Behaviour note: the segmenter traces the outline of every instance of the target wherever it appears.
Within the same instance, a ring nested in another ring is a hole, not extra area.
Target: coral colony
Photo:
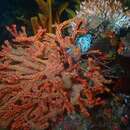
[[[95,95],[106,92],[109,93],[109,90],[105,87],[104,83],[110,83],[112,80],[106,80],[101,73],[101,68],[95,62],[93,58],[89,58],[85,60],[85,66],[89,66],[89,70],[86,73],[80,65],[81,53],[79,48],[75,44],[75,40],[78,35],[86,35],[87,31],[86,29],[79,29],[83,22],[83,20],[77,19],[75,20],[76,26],[72,36],[62,37],[61,33],[63,29],[70,21],[66,21],[59,25],[57,25],[56,35],[46,33],[45,30],[40,28],[35,36],[27,37],[25,30],[26,29],[22,27],[20,32],[17,32],[15,24],[7,28],[15,38],[9,43],[8,41],[4,44],[0,53],[0,93],[1,104],[0,111],[0,122],[1,127],[5,127],[10,125],[11,129],[14,130],[22,128],[25,130],[32,128],[39,129],[44,129],[49,127],[49,122],[56,122],[59,116],[61,118],[66,111],[69,114],[75,112],[75,107],[78,106],[80,111],[85,117],[89,117],[91,113],[88,112],[87,109],[96,106],[100,105],[105,103],[105,101]],[[65,50],[69,47],[73,47],[72,55]],[[88,83],[90,79],[94,81],[93,87]],[[97,51],[101,57],[102,54]]]
[[[95,28],[104,23],[105,21],[106,25],[105,23],[106,28],[104,29],[109,29],[113,31],[117,32],[122,28],[128,28],[130,25],[130,17],[125,14],[127,13],[125,13],[121,3],[119,2],[121,1],[113,0],[86,0],[88,1],[83,1],[80,6],[80,11],[77,11],[77,17],[81,18],[81,17],[86,19],[88,22],[89,28]]]
[[[111,95],[111,90],[106,86],[111,83],[113,79],[106,79],[103,75],[102,71],[102,67],[93,56],[94,54],[103,64],[107,58],[107,54],[105,54],[99,50],[90,50],[93,39],[93,37],[86,26],[87,18],[89,23],[89,17],[94,15],[98,15],[102,23],[104,19],[109,21],[114,25],[112,29],[116,29],[122,27],[126,27],[130,24],[129,22],[129,18],[123,14],[120,3],[115,1],[111,7],[112,2],[100,0],[92,0],[94,1],[83,2],[81,5],[81,9],[78,13],[79,16],[83,15],[85,18],[75,18],[64,22],[56,26],[56,33],[54,34],[47,33],[45,29],[39,28],[37,32],[34,36],[27,36],[25,28],[23,26],[19,32],[14,24],[6,29],[12,34],[13,38],[11,41],[6,41],[2,48],[0,52],[0,127],[5,128],[9,128],[12,130],[29,130],[34,129],[39,130],[43,130],[47,128],[50,128],[60,120],[66,115],[70,115],[76,113],[76,112],[80,113],[83,117],[88,118],[92,116],[91,109],[100,106],[105,105],[107,101],[100,95],[105,94]],[[63,36],[63,32],[65,27],[70,25],[72,23],[76,23],[71,33],[71,35]],[[100,4],[101,5],[101,10],[99,10]],[[102,9],[104,13],[102,15]],[[111,13],[113,15],[111,18]],[[82,56],[87,55],[84,57]]]

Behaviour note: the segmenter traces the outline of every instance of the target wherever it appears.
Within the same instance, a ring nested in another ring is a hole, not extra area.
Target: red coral
[[[40,129],[44,129],[49,127],[51,122],[56,122],[58,116],[63,116],[64,112],[70,113],[74,112],[76,107],[73,101],[80,107],[79,111],[84,115],[88,117],[90,114],[86,109],[98,105],[105,103],[101,98],[97,98],[96,94],[102,93],[107,90],[103,84],[108,82],[101,73],[100,66],[96,65],[93,59],[89,58],[87,64],[85,65],[89,67],[89,71],[82,77],[80,73],[81,67],[80,69],[79,61],[73,63],[72,57],[66,53],[65,48],[70,46],[70,42],[74,47],[74,42],[76,35],[85,33],[88,31],[80,29],[80,25],[84,22],[81,20],[74,20],[77,26],[76,26],[72,36],[68,37],[63,37],[61,33],[64,27],[72,21],[63,22],[63,24],[57,25],[57,30],[56,35],[52,34],[48,34],[41,28],[35,36],[28,37],[25,32],[25,28],[22,28],[22,32],[16,32],[16,27],[14,24],[11,28],[7,27],[7,29],[11,32],[15,39],[13,39],[12,43],[7,42],[2,47],[0,54],[0,127],[9,127],[10,125],[11,130],[18,130],[22,128],[24,130],[30,130],[31,128]],[[89,78],[94,81],[94,85],[92,88],[89,84],[85,76]],[[84,98],[82,95],[86,96],[88,98]],[[69,87],[66,86],[69,84]]]

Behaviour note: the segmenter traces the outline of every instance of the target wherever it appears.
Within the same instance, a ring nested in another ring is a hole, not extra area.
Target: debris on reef
[[[21,28],[21,31],[17,31],[16,26],[7,27],[7,30],[10,31],[13,37],[12,41],[6,41],[1,50],[0,55],[0,121],[0,127],[7,128],[8,126],[12,130],[18,130],[22,128],[23,130],[38,129],[45,129],[51,126],[51,124],[56,123],[58,119],[63,117],[65,113],[66,114],[70,114],[74,113],[78,110],[84,117],[90,117],[92,113],[88,110],[97,106],[104,105],[106,101],[101,95],[105,93],[111,94],[111,92],[107,85],[112,83],[112,79],[107,79],[103,76],[102,69],[101,65],[98,64],[92,55],[96,54],[101,60],[105,60],[107,56],[98,50],[94,50],[88,51],[88,56],[84,59],[82,56],[81,48],[76,45],[76,40],[77,36],[83,35],[87,35],[88,31],[87,29],[82,28],[82,24],[84,24],[84,19],[72,19],[59,24],[56,28],[56,34],[52,34],[46,33],[46,30],[40,28],[34,36],[27,36],[26,32],[24,27]],[[62,33],[65,27],[72,22],[74,22],[76,26],[70,36],[63,36]],[[72,52],[68,53],[67,49],[73,48]],[[81,62],[85,63],[82,67]]]

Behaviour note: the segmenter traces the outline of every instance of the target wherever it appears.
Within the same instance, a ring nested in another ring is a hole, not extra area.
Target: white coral
[[[90,28],[98,27],[98,25],[102,24],[104,21],[108,23],[108,26],[106,26],[110,28],[114,31],[118,31],[121,28],[128,28],[130,25],[130,16],[127,16],[123,10],[123,8],[121,2],[116,0],[86,0],[88,1],[83,1],[80,6],[80,10],[75,13],[77,13],[77,17],[82,18],[86,18],[88,20],[88,24],[92,27]]]

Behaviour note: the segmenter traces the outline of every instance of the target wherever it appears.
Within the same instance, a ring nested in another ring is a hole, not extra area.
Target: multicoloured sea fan
[[[85,0],[87,1],[83,1],[80,6],[80,10],[78,11],[77,12],[77,17],[82,18],[86,18],[88,22],[88,25],[90,29],[95,29],[97,28],[101,30],[102,32],[107,29],[114,31],[117,33],[119,32],[121,28],[128,28],[130,25],[130,17],[125,13],[121,2],[116,0]],[[105,28],[98,28],[101,24],[105,25]]]

